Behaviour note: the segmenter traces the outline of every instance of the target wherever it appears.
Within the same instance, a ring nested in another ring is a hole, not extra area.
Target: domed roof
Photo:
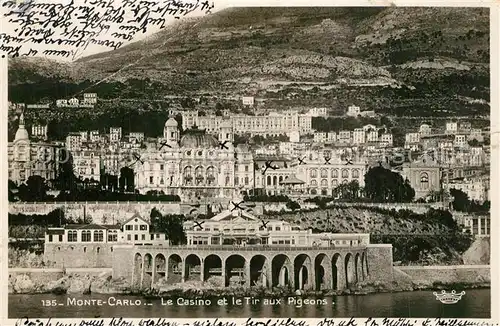
[[[17,131],[16,132],[14,141],[25,140],[29,140],[29,135],[24,125],[24,114],[22,113],[19,119],[19,126]]]
[[[187,132],[182,137],[180,141],[180,146],[190,148],[209,148],[218,147],[219,143],[217,139],[212,135],[206,134],[204,130],[199,130],[194,129],[185,131]]]
[[[178,126],[178,122],[173,118],[169,118],[165,123],[165,127],[176,127]]]

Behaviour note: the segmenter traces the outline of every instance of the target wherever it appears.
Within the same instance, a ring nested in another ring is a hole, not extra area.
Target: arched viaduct
[[[135,289],[145,289],[153,287],[161,278],[165,278],[168,284],[179,283],[194,280],[207,281],[211,278],[219,276],[225,287],[235,284],[246,286],[263,286],[269,288],[279,286],[289,286],[295,289],[322,290],[328,289],[341,290],[348,288],[367,277],[370,271],[368,261],[366,246],[356,246],[341,248],[323,247],[288,247],[274,246],[254,248],[250,247],[185,246],[173,247],[149,246],[135,246],[130,250],[133,258],[131,277],[131,283]]]

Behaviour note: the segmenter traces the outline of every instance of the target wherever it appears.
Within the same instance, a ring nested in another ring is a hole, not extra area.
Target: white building
[[[422,124],[419,129],[419,132],[421,136],[430,136],[432,132],[430,125],[426,124]]]
[[[31,131],[32,129],[31,135],[32,137],[41,139],[46,140],[47,138],[47,125],[32,125]]]
[[[446,125],[445,133],[450,134],[454,134],[458,132],[458,123],[456,122],[447,122]]]
[[[122,136],[122,128],[120,127],[111,127],[110,130],[110,141],[113,142],[117,142],[121,140]]]
[[[143,142],[145,138],[145,136],[143,132],[130,132],[129,134],[129,138],[130,140],[134,140],[138,142]]]
[[[352,140],[354,144],[364,144],[366,141],[366,133],[364,129],[362,128],[355,128],[352,135]]]
[[[242,104],[245,106],[253,106],[254,104],[254,97],[242,97]]]
[[[454,146],[457,147],[463,148],[464,147],[467,145],[467,140],[466,135],[460,134],[456,134],[455,137],[454,142]]]
[[[72,132],[67,135],[66,140],[66,149],[71,152],[76,151],[81,149],[82,145],[82,138],[80,133],[78,132]]]
[[[361,110],[359,106],[356,106],[352,105],[348,107],[346,114],[347,116],[358,117],[356,116],[360,115]]]
[[[83,96],[83,104],[96,104],[97,102],[97,93],[84,93]]]
[[[99,142],[100,140],[100,136],[99,131],[95,130],[89,132],[90,136],[89,137],[91,142]]]

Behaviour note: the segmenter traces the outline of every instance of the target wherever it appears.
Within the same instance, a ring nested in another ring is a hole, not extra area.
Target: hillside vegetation
[[[281,214],[279,218],[293,223],[297,223],[306,228],[310,228],[317,232],[354,233],[371,233],[371,243],[391,243],[393,247],[394,261],[406,265],[422,265],[463,264],[462,254],[473,244],[473,236],[461,232],[461,228],[457,225],[448,211],[432,210],[425,214],[417,214],[411,211],[403,210],[398,211],[373,208],[360,208],[336,206],[321,210]]]
[[[133,43],[120,49],[83,58],[70,65],[49,69],[54,63],[34,62],[21,57],[11,60],[10,74],[11,96],[21,101],[27,95],[31,101],[52,97],[51,86],[60,89],[60,80],[69,81],[68,96],[84,89],[101,92],[112,85],[126,85],[113,97],[162,98],[166,95],[226,95],[235,96],[249,94],[269,98],[268,105],[286,109],[292,99],[296,105],[327,105],[334,108],[354,103],[381,112],[397,115],[414,115],[422,111],[426,116],[435,113],[452,115],[458,111],[462,114],[489,114],[489,13],[487,8],[406,8],[402,7],[374,8],[328,8],[231,8],[205,17],[183,20],[164,29],[146,40]],[[28,85],[46,89],[36,98],[27,94]],[[457,95],[484,100],[485,104],[470,104],[458,99]],[[132,79],[144,82],[130,85]],[[105,78],[105,82],[91,86]],[[144,87],[150,87],[145,94]]]

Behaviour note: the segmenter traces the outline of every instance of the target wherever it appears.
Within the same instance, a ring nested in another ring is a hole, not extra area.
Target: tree
[[[295,201],[288,201],[286,204],[286,206],[287,208],[292,210],[293,211],[294,211],[301,208],[300,204]]]
[[[133,192],[135,188],[134,183],[134,178],[135,178],[134,174],[134,170],[129,167],[124,167],[120,169],[119,186],[119,188],[121,192]]]
[[[219,109],[218,108],[215,112],[215,115],[218,116],[223,116],[222,111]]]
[[[19,189],[19,196],[22,201],[43,201],[47,199],[47,193],[48,188],[46,184],[45,179],[38,175],[34,175],[29,177],[26,183],[26,185],[22,185]]]
[[[465,212],[469,211],[471,204],[467,194],[461,190],[452,188],[451,190],[450,188],[450,195],[454,198],[452,204],[454,210]]]
[[[365,183],[364,192],[366,197],[376,202],[409,202],[414,199],[415,193],[408,180],[404,180],[400,174],[391,171],[380,166],[376,167],[370,168],[365,175]]]
[[[184,217],[183,215],[167,215],[163,216],[156,208],[153,208],[150,215],[150,219],[152,227],[156,232],[164,233],[166,237],[170,241],[172,245],[177,245],[184,244],[188,241],[183,227]]]
[[[13,202],[17,200],[16,197],[15,193],[18,191],[17,185],[11,180],[8,180],[8,200],[9,202]]]
[[[73,164],[73,159],[71,153],[67,150],[60,152],[59,159],[61,163],[59,164],[57,176],[54,181],[57,189],[62,191],[67,190],[72,191],[76,190],[78,178],[74,175]]]

